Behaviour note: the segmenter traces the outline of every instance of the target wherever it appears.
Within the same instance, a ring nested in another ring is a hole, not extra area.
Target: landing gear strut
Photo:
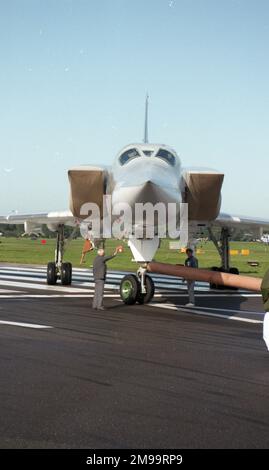
[[[125,304],[131,305],[137,303],[142,304],[149,303],[153,297],[155,289],[153,280],[150,276],[146,274],[146,268],[140,267],[138,270],[137,275],[131,274],[124,276],[121,282],[120,287],[120,294],[121,298]]]
[[[49,262],[47,266],[47,285],[55,285],[58,279],[62,279],[61,280],[62,285],[70,285],[72,281],[72,264],[68,262],[63,263],[64,247],[64,225],[59,225],[57,231],[57,238],[55,254],[55,262]]]
[[[234,274],[239,274],[239,270],[234,267],[230,267],[230,246],[229,242],[230,236],[230,232],[228,228],[225,227],[221,229],[220,239],[219,243],[214,235],[210,227],[209,230],[210,237],[214,244],[220,256],[221,260],[221,267],[212,267],[212,270]],[[214,284],[210,284],[210,288],[215,289],[223,289],[228,287],[221,286]],[[230,287],[231,290],[236,290],[238,288]]]

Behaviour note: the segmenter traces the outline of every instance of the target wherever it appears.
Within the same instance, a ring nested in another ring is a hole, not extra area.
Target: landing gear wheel
[[[145,283],[146,293],[144,293],[144,294],[140,292],[138,295],[137,300],[138,303],[141,304],[149,303],[153,297],[154,296],[155,288],[154,283],[151,277],[147,275],[145,277]]]
[[[70,285],[72,281],[72,264],[68,262],[64,263],[62,263],[61,272],[61,281],[62,285]]]
[[[136,301],[140,292],[140,284],[136,276],[131,274],[124,276],[124,277],[121,282],[120,287],[120,294],[121,298],[125,304],[130,305],[134,304]]]
[[[47,284],[50,285],[55,285],[57,282],[57,272],[56,263],[54,262],[49,262],[47,266]]]

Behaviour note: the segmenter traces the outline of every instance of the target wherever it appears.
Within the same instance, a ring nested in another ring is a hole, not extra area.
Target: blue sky
[[[150,95],[149,136],[151,142],[161,142],[174,147],[180,156],[184,166],[203,166],[215,168],[225,173],[222,210],[236,214],[269,217],[268,171],[269,167],[269,63],[268,59],[269,37],[269,2],[261,0],[214,0],[0,0],[0,104],[0,168],[1,182],[0,215],[15,210],[26,212],[68,209],[68,192],[67,169],[82,164],[101,163],[110,164],[121,147],[130,142],[141,141],[143,133],[144,100],[147,89]]]

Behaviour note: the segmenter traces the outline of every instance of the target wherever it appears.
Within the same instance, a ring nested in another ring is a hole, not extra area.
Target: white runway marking
[[[192,308],[203,310],[210,310],[226,312],[231,313],[245,313],[249,315],[263,315],[264,317],[264,312],[261,312],[244,310],[228,309],[224,308],[208,307],[196,306]],[[179,307],[185,307],[184,305],[180,306],[181,305],[176,305]]]
[[[72,286],[62,286],[60,282],[53,286],[47,285],[46,278],[46,267],[22,267],[18,266],[14,267],[4,266],[0,266],[0,299],[6,300],[27,302],[27,299],[31,300],[54,299],[85,299],[85,303],[90,305],[94,294],[94,286],[92,270],[83,268],[77,268],[73,269],[73,281]],[[169,276],[153,275],[152,277],[155,283],[156,290],[154,298],[163,300],[162,304],[154,303],[148,304],[152,307],[171,309],[193,314],[239,321],[250,323],[263,323],[258,319],[254,319],[256,314],[259,319],[264,314],[261,312],[242,311],[233,309],[209,307],[203,307],[187,308],[183,305],[177,305],[177,301],[181,302],[188,295],[186,285],[179,279]],[[215,300],[219,299],[220,303],[222,299],[242,298],[247,299],[256,298],[260,298],[262,294],[241,290],[236,291],[222,290],[221,292],[217,290],[210,290],[207,283],[200,283],[196,282],[196,297],[200,299],[205,298],[205,302],[211,298]],[[123,272],[109,271],[105,288],[104,298],[111,299],[122,303],[119,293],[119,285],[122,278],[127,273]],[[163,303],[167,298],[167,303]],[[37,290],[40,292],[33,292]]]
[[[85,289],[80,288],[66,287],[59,284],[59,286],[51,286],[46,284],[42,284],[23,282],[18,282],[6,280],[0,280],[0,285],[8,286],[25,288],[29,288],[39,290],[61,291],[66,292],[78,293],[85,292]],[[3,279],[2,275],[1,277],[0,275],[0,279]]]
[[[37,282],[42,282],[46,281],[46,267],[43,266],[35,268],[31,267],[18,267],[2,266],[0,264],[0,273],[6,277],[11,278],[15,275],[19,276],[19,279],[31,280]],[[187,284],[183,284],[181,279],[169,276],[155,275],[150,275],[153,279],[156,287],[172,289],[184,288]],[[73,268],[73,282],[81,284],[86,281],[87,282],[93,281],[92,269],[88,268]],[[115,288],[119,285],[123,276],[130,273],[123,271],[108,271],[108,280],[115,282],[112,286],[110,283],[110,287]],[[208,290],[208,284],[197,281],[196,284],[196,290],[204,291]]]
[[[4,321],[0,320],[0,324],[15,326],[30,328],[35,329],[49,329],[54,328],[51,326],[39,325],[35,324],[25,323],[18,322]]]
[[[199,294],[195,293],[195,297],[200,298],[204,298],[227,297],[231,298],[236,297],[243,297],[247,298],[252,297],[262,297],[261,294],[247,293],[246,292],[233,294],[234,293],[226,293],[220,294],[216,293],[215,294],[213,290],[212,293],[206,294]],[[180,297],[184,297],[188,296],[188,292],[177,293],[169,291],[163,290],[160,291],[160,293],[163,294],[175,297],[175,298]],[[156,295],[155,293],[154,298]]]
[[[47,298],[45,299],[54,298],[74,298],[72,299],[81,298],[87,298],[91,299],[93,298],[93,294],[86,294],[88,293],[82,294],[78,294],[74,295],[70,294],[31,294],[25,293],[27,294],[21,293],[23,294],[15,295],[1,295],[0,298],[4,299],[8,299],[35,298]],[[104,298],[118,298],[120,294],[104,294]]]
[[[73,287],[63,286],[60,284],[53,286],[48,285],[41,280],[41,283],[37,283],[35,278],[34,281],[36,282],[23,282],[20,277],[11,277],[22,281],[20,282],[17,282],[13,280],[5,279],[0,274],[0,286],[8,286],[20,288],[28,288],[36,290],[59,291],[73,294],[80,293],[89,293],[89,294],[94,292],[94,282],[82,283],[76,281],[71,285],[79,285],[84,287]],[[201,298],[205,297],[209,298],[228,297],[242,297],[246,298],[253,297],[261,297],[261,294],[247,293],[244,290],[244,293],[238,293],[234,294],[228,293],[221,293],[196,294],[196,298]],[[155,297],[171,297],[180,298],[185,297],[189,294],[186,292],[177,293],[173,291],[165,290],[157,290]],[[0,297],[4,297],[1,295],[4,293],[17,293],[21,292],[11,289],[0,289]],[[119,286],[106,283],[105,285],[105,289],[114,290],[118,290]],[[26,278],[26,281],[29,281],[29,278]]]
[[[34,285],[41,286],[40,289],[59,290],[66,292],[76,292],[74,288],[67,286],[61,286],[61,284],[54,286],[48,286],[46,283],[46,267],[42,266],[33,267],[5,266],[0,266],[0,279],[5,280],[5,286],[11,285],[9,280],[17,281],[22,284],[16,287],[27,287],[37,289]],[[167,293],[167,296],[181,297],[187,294],[186,284],[182,283],[182,279],[169,276],[156,275],[150,275],[155,282],[156,292]],[[72,286],[78,289],[82,287],[81,292],[85,289],[94,288],[92,269],[88,268],[73,268],[73,281]],[[197,280],[195,289],[198,296],[202,292],[208,293],[208,296],[228,297],[233,296],[257,297],[261,294],[249,292],[245,290],[239,290],[234,293],[228,290],[220,292],[216,290],[209,290],[208,283],[198,282]],[[127,272],[123,271],[109,271],[105,288],[115,290],[119,288],[120,281]],[[34,284],[30,287],[30,283]],[[69,291],[66,289],[73,289]]]
[[[3,294],[5,294],[10,293],[10,294],[14,293],[18,293],[21,292],[17,290],[5,289],[0,288],[0,295]]]
[[[178,306],[169,304],[151,303],[150,303],[146,305],[148,305],[152,307],[175,310],[178,311],[182,311],[185,313],[190,313],[203,316],[209,316],[215,318],[222,318],[228,320],[232,320],[250,323],[261,324],[264,322],[260,320],[258,320],[250,319],[242,317],[235,317],[233,314],[232,316],[219,314],[220,313],[213,313],[201,311],[197,310],[201,308],[202,307],[195,307],[195,309],[182,306]],[[239,313],[243,313],[242,311],[237,311],[227,310],[229,313],[229,311]],[[214,309],[216,310],[223,311],[223,309]],[[249,312],[245,310],[244,314],[245,313],[248,314]],[[256,312],[250,312],[252,313],[258,313]],[[206,306],[204,309],[207,310]]]

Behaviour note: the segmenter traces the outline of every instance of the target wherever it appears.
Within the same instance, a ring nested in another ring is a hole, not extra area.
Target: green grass
[[[0,237],[0,262],[24,264],[47,264],[48,261],[54,261],[55,240],[49,238],[44,246],[41,243],[41,239],[31,240],[28,238],[8,238]],[[237,267],[241,274],[263,277],[264,273],[269,267],[269,248],[265,245],[261,243],[251,242],[231,242],[231,249],[235,250],[250,249],[250,256],[236,255],[231,257],[231,266]],[[206,242],[198,246],[204,253],[196,255],[199,261],[199,267],[205,267],[220,266],[220,261],[217,252],[212,242]],[[180,253],[176,250],[169,250],[169,240],[163,240],[155,256],[156,261],[175,264],[184,262],[186,255]],[[124,244],[124,252],[120,254],[114,259],[109,262],[109,269],[135,271],[137,268],[137,264],[131,261],[132,257],[130,250],[126,244]],[[81,239],[75,239],[67,247],[65,255],[65,260],[70,262],[75,266],[79,266],[80,257],[84,241]],[[106,250],[107,254],[113,253],[116,246],[123,243],[113,240],[107,240],[106,245]],[[87,267],[91,266],[96,251],[86,254],[86,262],[83,266]],[[246,262],[250,260],[256,260],[260,263],[259,267],[250,267]]]

